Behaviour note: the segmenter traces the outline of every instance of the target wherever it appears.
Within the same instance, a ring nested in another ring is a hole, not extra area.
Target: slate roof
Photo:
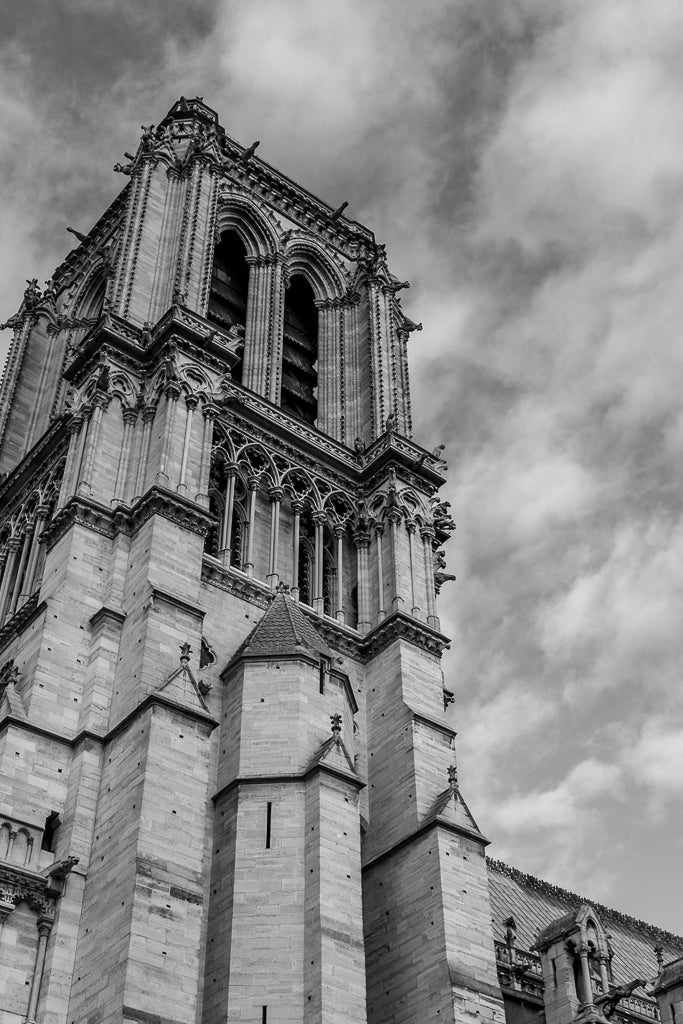
[[[599,904],[589,898],[578,895],[526,874],[498,861],[487,859],[494,939],[505,942],[505,928],[502,922],[513,915],[517,928],[516,948],[529,950],[541,929],[545,928],[556,919],[575,911],[583,904],[588,904],[594,908],[610,938],[614,953],[612,965],[616,984],[624,984],[636,977],[652,978],[659,972],[653,947],[662,945],[665,964],[683,955],[683,938]]]
[[[302,611],[297,602],[283,593],[277,593],[260,621],[238,651],[235,657],[274,657],[301,653],[304,649],[331,659],[334,655],[315,628]]]

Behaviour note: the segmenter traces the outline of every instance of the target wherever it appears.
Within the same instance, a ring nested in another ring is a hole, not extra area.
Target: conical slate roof
[[[237,657],[261,657],[291,655],[307,650],[329,658],[333,658],[333,653],[327,646],[318,632],[301,610],[298,604],[284,593],[277,593],[260,621],[237,653]]]

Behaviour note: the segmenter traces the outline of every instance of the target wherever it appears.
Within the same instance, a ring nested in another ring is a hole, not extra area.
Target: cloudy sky
[[[0,321],[17,309],[26,277],[46,278],[72,245],[64,225],[87,230],[124,183],[110,168],[137,144],[140,124],[158,121],[178,95],[200,95],[218,111],[228,132],[244,144],[261,139],[260,156],[334,205],[349,199],[348,215],[369,225],[388,246],[394,273],[413,282],[403,306],[425,329],[410,342],[417,441],[448,444],[449,486],[458,528],[447,557],[457,578],[441,599],[442,625],[455,640],[444,669],[455,694],[462,788],[498,858],[644,919],[683,933],[680,863],[683,856],[683,514],[683,116],[683,7],[678,0],[333,0],[4,0],[0,14],[0,179],[4,220],[0,240]]]

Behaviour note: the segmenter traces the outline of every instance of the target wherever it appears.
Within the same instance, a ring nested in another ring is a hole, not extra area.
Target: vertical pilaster
[[[127,500],[126,488],[133,436],[138,417],[138,409],[128,407],[123,409],[123,435],[112,504]]]

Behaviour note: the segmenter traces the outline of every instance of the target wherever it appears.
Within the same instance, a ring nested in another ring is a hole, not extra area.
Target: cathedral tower
[[[406,340],[416,326],[401,310],[399,282],[370,231],[311,195],[228,136],[203,101],[180,99],[158,126],[145,127],[136,154],[114,168],[127,179],[123,191],[41,290],[33,280],[9,325],[14,333],[0,394],[0,563],[0,875],[1,1008],[4,1022],[190,1024],[321,1022],[502,1021],[482,836],[459,791],[440,660],[447,639],[440,632],[434,596],[446,577],[441,547],[454,527],[446,504],[438,499],[443,460],[412,441]]]

